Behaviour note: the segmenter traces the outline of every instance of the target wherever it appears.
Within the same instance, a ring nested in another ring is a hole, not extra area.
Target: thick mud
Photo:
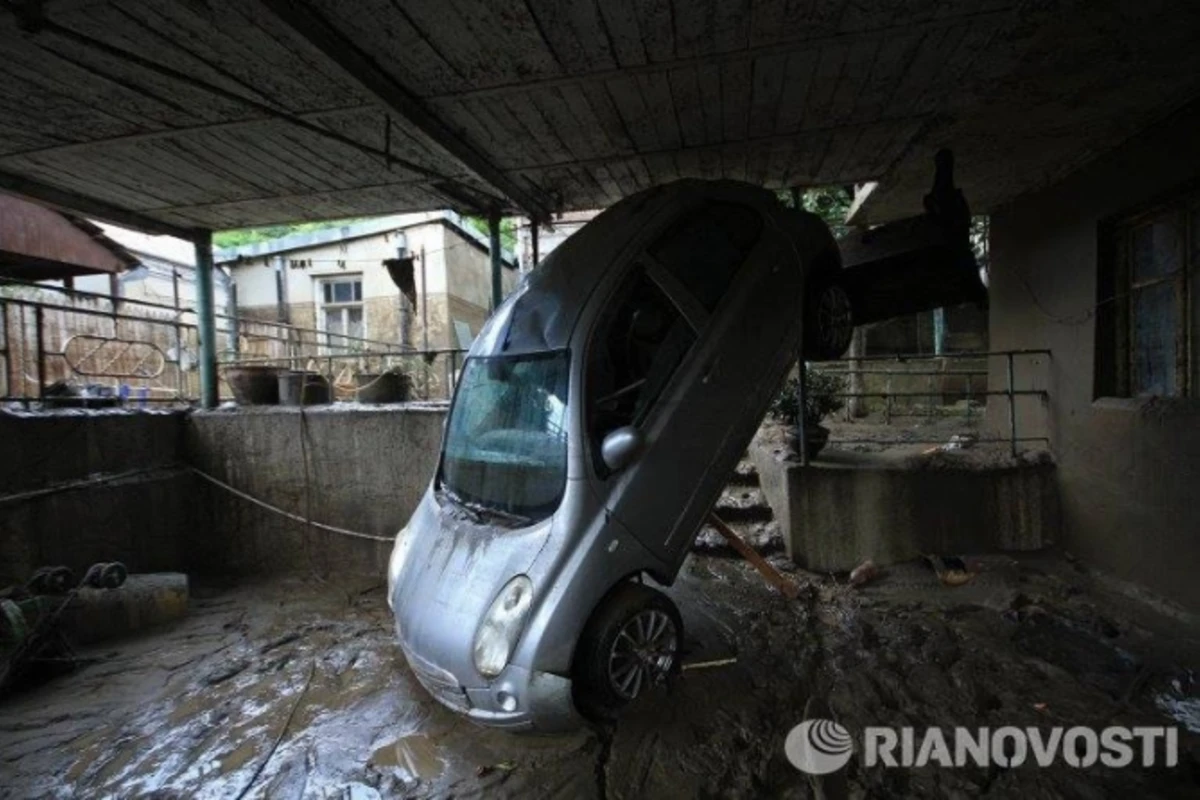
[[[787,601],[770,590],[744,562],[693,555],[672,590],[689,630],[684,671],[671,685],[640,700],[614,725],[561,736],[520,736],[478,728],[431,701],[410,674],[395,646],[382,588],[289,582],[196,591],[190,618],[172,628],[90,652],[91,664],[0,703],[0,797],[550,797],[833,796],[1162,797],[1196,795],[1198,737],[1181,726],[1197,706],[1189,668],[1196,665],[1198,631],[1192,622],[1111,591],[1061,558],[1018,563],[996,558],[967,586],[947,588],[920,564],[894,568],[870,585],[854,590],[841,581],[793,572],[805,588],[799,601]],[[1174,769],[866,769],[855,759],[832,781],[816,784],[787,762],[782,742],[814,696],[852,732],[866,725],[1028,725],[1181,724],[1180,762]]]

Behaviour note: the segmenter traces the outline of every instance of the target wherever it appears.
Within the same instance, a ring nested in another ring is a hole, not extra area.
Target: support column
[[[213,291],[213,260],[211,230],[196,231],[194,238],[196,269],[196,305],[198,321],[199,345],[200,402],[203,408],[215,408],[218,403],[218,392],[216,358],[216,336]]]
[[[530,221],[531,244],[532,254],[530,270],[535,269],[539,261],[539,226],[537,220],[531,216]]]
[[[503,299],[502,276],[502,263],[500,229],[500,223],[501,219],[499,211],[494,210],[489,215],[488,221],[489,229],[489,247],[491,262],[492,292],[492,311],[498,308]]]

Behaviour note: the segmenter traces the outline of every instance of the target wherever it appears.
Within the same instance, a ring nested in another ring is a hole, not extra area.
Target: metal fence
[[[130,297],[118,297],[37,284],[8,281],[0,283],[0,400],[30,403],[37,401],[66,403],[69,386],[70,404],[103,405],[114,401],[129,404],[191,404],[199,398],[199,337],[196,310]],[[398,371],[407,375],[412,400],[442,400],[450,398],[464,351],[456,348],[424,351],[401,348],[397,343],[322,331],[272,320],[217,314],[216,331],[220,398],[232,399],[232,390],[224,378],[227,368],[249,364],[262,364],[320,373],[330,381],[337,399],[354,400],[357,392],[356,374]]]
[[[976,438],[976,443],[1007,443],[1014,457],[1022,443],[1050,443],[1046,436],[1020,436],[1018,430],[1018,400],[1025,397],[1034,398],[1044,405],[1050,396],[1047,389],[1034,387],[1035,383],[1045,383],[1027,374],[1038,358],[1050,359],[1051,351],[1042,348],[981,352],[953,353],[939,355],[892,355],[862,356],[823,362],[809,362],[809,366],[826,373],[840,376],[847,391],[828,393],[845,401],[844,412],[847,421],[851,420],[853,401],[858,400],[867,405],[866,411],[880,413],[889,426],[896,418],[962,416],[967,424],[984,414],[990,397],[1004,397],[1007,412],[1006,437]],[[856,438],[836,435],[830,437],[830,444],[945,444],[945,439],[924,439],[912,436],[889,438]],[[1003,360],[1004,387],[992,388],[989,384],[990,366],[994,360]],[[1018,385],[1017,364],[1025,364],[1026,385]]]

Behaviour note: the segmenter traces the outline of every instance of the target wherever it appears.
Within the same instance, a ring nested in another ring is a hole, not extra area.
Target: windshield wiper
[[[531,518],[511,512],[504,511],[466,500],[450,489],[443,485],[443,491],[454,503],[468,513],[476,523],[482,522],[482,517],[487,516],[508,521],[512,523],[528,525],[532,522]]]

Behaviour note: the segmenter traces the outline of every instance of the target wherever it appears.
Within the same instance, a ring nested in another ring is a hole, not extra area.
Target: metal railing
[[[114,402],[191,404],[199,397],[199,335],[195,309],[133,297],[119,297],[52,286],[5,280],[0,283],[0,400],[30,404],[36,401],[65,403],[56,393],[59,383],[90,387],[90,396],[74,398],[72,405],[106,405]],[[464,351],[458,349],[418,350],[401,348],[397,343],[314,329],[274,320],[217,313],[216,335],[221,398],[232,398],[232,390],[224,379],[224,369],[246,364],[266,364],[323,373],[342,399],[354,399],[353,376],[358,372],[404,371],[414,400],[441,400],[450,398]]]
[[[819,371],[844,377],[847,385],[856,378],[863,384],[875,383],[871,390],[830,392],[829,395],[844,400],[880,400],[885,424],[890,425],[896,417],[933,417],[959,414],[956,404],[945,404],[946,396],[957,397],[962,404],[961,414],[969,425],[974,413],[980,413],[990,397],[1004,397],[1006,401],[1008,435],[1004,437],[975,438],[974,443],[1007,443],[1013,456],[1018,456],[1020,444],[1034,442],[1049,444],[1048,436],[1019,436],[1018,428],[1017,399],[1023,397],[1035,397],[1044,404],[1049,400],[1049,391],[1041,388],[1017,388],[1015,359],[1053,356],[1049,349],[1019,349],[1000,351],[949,353],[938,355],[884,355],[849,357],[832,361],[807,363]],[[858,438],[830,436],[830,444],[946,444],[945,439],[899,438]],[[1004,388],[989,388],[990,360],[1004,358]],[[948,362],[981,362],[982,368],[947,369]],[[852,418],[851,403],[846,402],[843,409],[848,422]],[[924,390],[910,388],[914,382],[924,382]],[[947,377],[960,385],[947,387]],[[906,388],[896,389],[894,383],[902,383]],[[911,402],[918,398],[927,401],[922,404]]]

